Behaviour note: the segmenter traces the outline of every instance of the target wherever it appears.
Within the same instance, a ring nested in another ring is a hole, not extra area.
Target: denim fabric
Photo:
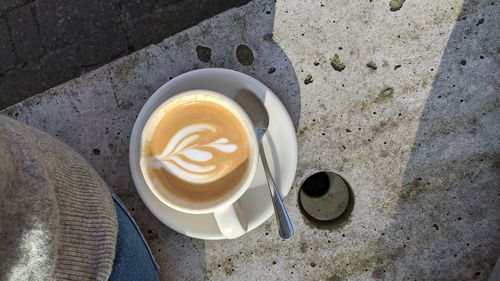
[[[135,280],[154,281],[159,280],[158,271],[158,266],[154,259],[148,246],[137,225],[127,210],[123,203],[116,194],[112,194],[114,201],[119,225],[116,249],[116,254],[111,275],[109,281],[137,281]]]

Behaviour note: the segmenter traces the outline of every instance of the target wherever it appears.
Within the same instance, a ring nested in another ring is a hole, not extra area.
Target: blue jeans
[[[159,280],[158,271],[159,268],[140,230],[123,203],[116,194],[112,193],[118,220],[118,230],[115,259],[109,281],[125,281],[134,280],[155,281]]]

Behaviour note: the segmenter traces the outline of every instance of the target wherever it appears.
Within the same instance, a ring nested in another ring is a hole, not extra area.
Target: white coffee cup
[[[178,211],[191,214],[202,214],[213,213],[216,221],[223,236],[229,239],[238,237],[247,232],[247,228],[248,224],[238,200],[248,189],[254,177],[258,161],[258,145],[252,122],[246,112],[235,101],[228,97],[217,92],[206,90],[192,90],[174,95],[157,107],[149,117],[141,132],[141,151],[139,159],[132,159],[132,161],[139,161],[140,165],[140,171],[148,187],[157,198],[163,203],[169,207]],[[240,122],[246,133],[250,152],[249,155],[247,169],[239,183],[232,192],[223,196],[218,200],[214,202],[204,203],[191,203],[180,201],[164,192],[164,188],[157,186],[152,179],[146,169],[145,158],[143,155],[143,140],[144,136],[154,130],[154,120],[162,117],[162,109],[176,101],[189,97],[201,96],[209,97],[211,101],[218,103],[231,112]]]

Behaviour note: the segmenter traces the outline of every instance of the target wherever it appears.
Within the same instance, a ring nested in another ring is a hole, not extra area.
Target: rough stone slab
[[[80,73],[80,66],[81,62],[80,59],[82,54],[79,54],[77,46],[70,46],[58,49],[49,53],[40,59],[38,63],[32,65],[40,68],[40,74],[44,82],[50,84],[59,84],[72,78]],[[23,78],[22,76],[18,78],[21,82]]]
[[[0,20],[0,74],[1,74],[12,68],[14,65],[16,60],[15,55],[13,51],[11,37],[10,39],[10,34],[8,28],[6,20]]]
[[[144,47],[151,42],[159,42],[167,36],[171,36],[181,30],[185,29],[194,25],[202,20],[235,6],[246,4],[249,0],[235,0],[231,1],[223,0],[191,0],[173,1],[160,1],[158,6],[155,6],[151,13],[145,13],[141,16],[133,15],[132,12],[126,12],[131,16],[126,20],[129,39],[130,48],[136,50]],[[125,10],[131,9],[131,7],[124,7]],[[134,6],[133,1],[129,4]],[[197,11],[195,12],[185,12],[187,11]]]
[[[162,33],[166,27],[160,28],[158,23],[159,21],[156,17],[152,15],[152,16],[143,17],[136,19],[129,20],[127,30],[128,28],[128,40],[129,48],[133,50],[137,50],[143,48],[149,44],[149,42],[156,42],[161,41],[164,37]],[[166,36],[174,35],[170,34]],[[156,28],[151,28],[153,26]]]
[[[67,1],[61,0],[38,0],[36,4],[38,20],[40,27],[40,31],[43,38],[44,47],[48,49],[55,49],[77,43],[93,36],[97,33],[110,28],[120,26],[120,15],[117,3],[117,0],[102,1],[98,0],[84,1],[72,1],[70,5],[66,5]]]
[[[128,52],[127,34],[120,28],[113,28],[104,32],[98,33],[88,38],[83,42],[72,47],[78,51],[74,59],[78,61],[80,65],[84,66],[99,65],[107,61],[111,58],[115,58]],[[63,68],[64,64],[58,64]]]
[[[0,78],[0,103],[6,104],[10,104],[21,99],[25,99],[33,95],[33,93],[39,92],[44,87],[41,69],[39,65],[31,64],[23,67],[18,67],[14,68]],[[19,93],[12,91],[20,83],[24,83],[24,86],[27,90],[21,93]],[[23,77],[30,77],[29,81]]]
[[[11,31],[12,40],[14,44],[15,52],[20,60],[24,62],[34,58],[39,57],[44,53],[44,49],[41,43],[42,39],[39,33],[32,5],[26,5],[15,10],[8,15],[8,19]]]
[[[165,6],[175,3],[182,1],[180,0],[159,0],[158,2],[159,6]]]
[[[500,134],[500,64],[498,58],[500,7],[494,3],[456,0],[438,1],[406,1],[399,11],[391,12],[387,1],[327,1],[310,4],[291,0],[279,1],[259,0],[216,16],[172,37],[7,109],[5,113],[52,134],[82,153],[121,197],[132,211],[161,266],[162,280],[486,280],[500,253],[500,172],[499,168]],[[180,235],[162,225],[146,210],[134,189],[128,170],[128,141],[135,117],[147,98],[161,85],[176,75],[201,67],[227,67],[252,75],[273,89],[286,106],[296,124],[299,147],[299,164],[295,183],[285,201],[296,229],[296,236],[290,241],[279,240],[273,218],[244,237],[230,241],[200,241]],[[321,170],[339,172],[351,185],[355,198],[354,209],[348,220],[337,226],[317,228],[302,217],[297,206],[297,190],[308,175]],[[254,60],[251,66],[240,65],[235,51],[241,43],[247,45],[253,52]],[[198,60],[197,46],[211,48],[210,62],[206,63]],[[336,53],[345,67],[342,71],[335,70],[330,63]],[[365,66],[370,60],[378,66],[376,71]]]
[[[127,19],[133,19],[146,16],[153,14],[155,3],[154,1],[146,0],[123,0],[119,2],[120,7],[124,17]]]
[[[24,4],[27,1],[25,0],[4,0],[0,1],[0,17],[3,16],[6,12]]]
[[[76,47],[70,46],[49,53],[40,58],[36,61],[20,66],[14,68],[0,78],[0,104],[10,104],[14,103],[20,99],[25,99],[41,91],[49,85],[60,84],[80,74],[81,69]],[[15,90],[21,83],[25,90],[21,92]]]

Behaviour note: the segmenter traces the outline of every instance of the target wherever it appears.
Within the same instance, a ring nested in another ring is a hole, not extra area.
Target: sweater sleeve
[[[0,202],[0,234],[4,237],[11,237],[9,241],[0,241],[0,251],[6,247],[16,254],[0,260],[0,277],[10,280],[107,280],[111,272],[115,253],[117,226],[116,214],[109,190],[104,182],[83,158],[66,145],[40,131],[8,118],[0,116],[0,152],[2,159],[0,163],[0,191],[7,195]],[[35,274],[32,278],[25,278],[31,274]]]

